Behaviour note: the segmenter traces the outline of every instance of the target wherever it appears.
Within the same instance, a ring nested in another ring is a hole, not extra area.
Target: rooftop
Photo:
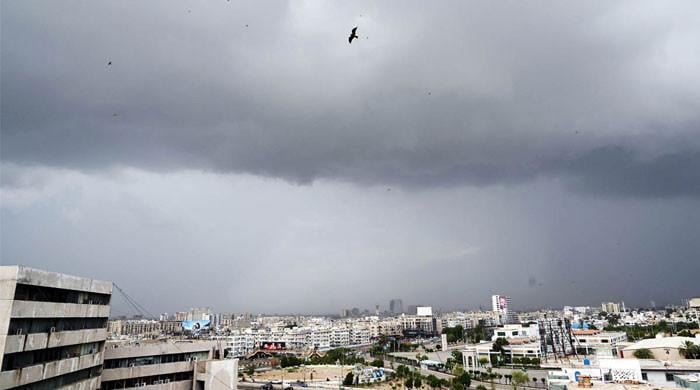
[[[112,282],[70,275],[61,273],[53,272],[27,267],[15,265],[9,266],[0,266],[0,280],[5,281],[15,281],[18,283],[30,285],[64,289],[70,290],[92,292],[106,294],[112,294]]]
[[[674,336],[672,337],[661,337],[648,339],[644,339],[637,342],[624,348],[624,350],[635,350],[644,348],[648,349],[661,348],[679,348],[686,342],[692,342],[696,344],[700,344],[700,338],[696,337],[695,338],[687,337]]]

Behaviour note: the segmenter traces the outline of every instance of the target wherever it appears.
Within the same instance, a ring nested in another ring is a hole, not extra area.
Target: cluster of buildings
[[[227,336],[223,336],[227,341],[228,351],[231,356],[242,357],[261,348],[261,346],[271,343],[289,350],[303,351],[312,349],[321,351],[341,347],[349,348],[367,346],[381,336],[395,336],[408,337],[433,336],[437,335],[438,329],[437,321],[430,307],[419,307],[415,315],[402,314],[395,317],[382,318],[378,316],[368,316],[363,318],[335,320],[315,317],[306,320],[304,325],[298,325],[290,326],[283,322],[265,327],[250,328],[238,330],[231,330]]]
[[[492,310],[437,314],[428,306],[418,306],[405,314],[402,301],[397,299],[390,301],[390,314],[343,318],[304,316],[255,316],[248,314],[215,314],[208,308],[196,308],[171,315],[162,314],[159,319],[110,319],[112,283],[16,266],[1,266],[0,272],[0,389],[125,389],[139,387],[158,389],[236,389],[239,358],[247,365],[260,353],[290,353],[307,357],[337,347],[367,347],[382,336],[410,340],[425,340],[461,350],[465,370],[477,370],[493,364],[530,362],[552,370],[549,383],[554,390],[580,380],[606,382],[622,380],[670,386],[693,382],[692,375],[700,374],[700,360],[686,360],[682,351],[691,343],[700,345],[700,334],[696,328],[694,337],[664,336],[631,342],[624,331],[603,331],[612,314],[619,324],[649,325],[664,321],[675,323],[699,320],[700,298],[689,299],[686,307],[669,310],[627,310],[624,304],[605,302],[599,308],[566,306],[560,311],[514,313],[510,296],[498,295],[492,297]],[[485,339],[474,344],[448,346],[445,337],[438,341],[443,328],[459,326],[467,329],[480,328]],[[384,372],[364,367],[358,374],[363,382],[380,380]],[[651,355],[651,359],[636,359],[639,350]]]

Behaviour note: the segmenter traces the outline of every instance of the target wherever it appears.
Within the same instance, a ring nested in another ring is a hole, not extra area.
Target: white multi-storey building
[[[346,328],[337,328],[335,327],[331,329],[331,347],[339,347],[348,346],[350,343],[350,330]]]

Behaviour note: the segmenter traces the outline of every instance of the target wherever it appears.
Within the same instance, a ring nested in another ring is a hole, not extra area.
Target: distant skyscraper
[[[605,302],[601,304],[601,310],[607,313],[620,313],[620,304],[612,302],[609,302],[605,303]]]
[[[403,307],[403,303],[401,299],[392,299],[390,302],[390,312],[393,314],[400,314],[404,312]]]
[[[502,324],[511,323],[515,322],[514,319],[515,317],[511,310],[511,299],[509,296],[501,295],[492,295],[492,310],[497,313],[499,317]]]

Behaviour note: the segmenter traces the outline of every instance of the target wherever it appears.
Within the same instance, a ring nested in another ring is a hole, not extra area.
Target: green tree
[[[464,372],[462,374],[457,377],[458,381],[466,388],[470,387],[471,381],[471,377],[468,373]]]
[[[417,388],[421,388],[422,386],[422,380],[420,375],[419,375],[414,378],[413,386]]]
[[[452,353],[452,357],[458,362],[463,362],[463,356],[461,351],[457,350],[453,350]]]
[[[476,390],[487,390],[487,389],[484,385],[480,384],[481,385],[477,385]]]
[[[384,361],[381,359],[374,359],[371,363],[370,365],[376,367],[384,367]]]
[[[634,351],[633,354],[637,359],[653,359],[654,356],[651,350],[646,348],[642,348]]]
[[[413,378],[409,376],[409,377],[405,379],[404,383],[405,387],[410,389],[413,388],[414,383]]]
[[[352,386],[354,383],[354,376],[352,372],[348,372],[344,380],[343,381],[343,385],[346,386]]]
[[[475,327],[471,329],[467,329],[465,333],[465,339],[472,343],[477,343],[485,339],[485,329],[483,325],[480,324]]]
[[[492,367],[496,367],[499,366],[499,355],[492,354],[491,356],[490,354],[490,363]]]
[[[399,365],[396,369],[396,375],[398,378],[402,378],[407,377],[410,371],[405,365]]]
[[[489,359],[485,357],[482,357],[478,359],[478,361],[481,367],[484,367],[489,363]]]
[[[498,362],[502,362],[504,360],[505,350],[505,346],[509,345],[509,343],[506,338],[500,337],[493,342],[492,349],[493,352],[497,352],[499,357]]]
[[[517,389],[517,386],[522,385],[526,383],[528,383],[529,379],[528,375],[525,372],[517,370],[519,371],[513,371],[512,374],[512,383],[514,390]]]
[[[700,345],[696,345],[690,341],[686,341],[679,349],[679,353],[687,359],[700,359]]]
[[[426,381],[428,385],[429,386],[433,389],[440,387],[441,383],[439,378],[432,374],[431,374],[426,377]]]

